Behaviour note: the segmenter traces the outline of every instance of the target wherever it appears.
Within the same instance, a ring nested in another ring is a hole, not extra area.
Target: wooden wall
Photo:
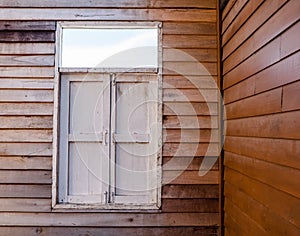
[[[300,0],[257,0],[253,1],[231,0],[223,12],[222,17],[223,79],[225,105],[227,113],[227,133],[225,144],[225,235],[300,235],[300,99],[300,21]]]
[[[170,51],[168,47],[181,49],[201,61],[217,81],[217,13],[215,0],[189,0],[185,1],[173,0],[93,0],[89,1],[77,0],[71,2],[66,0],[0,0],[0,182],[0,235],[115,235],[121,231],[125,235],[216,235],[219,222],[219,177],[218,164],[204,177],[198,177],[199,166],[206,151],[211,134],[214,139],[214,148],[210,153],[211,157],[218,155],[218,113],[217,92],[206,73],[190,70],[192,63],[184,62]],[[195,118],[199,121],[201,133],[200,144],[196,152],[196,156],[185,172],[162,189],[162,207],[160,211],[152,213],[72,212],[56,212],[51,209],[52,155],[54,57],[55,51],[55,36],[56,20],[136,20],[141,21],[154,20],[163,22],[164,98],[164,133],[166,140],[163,150],[163,162],[166,163],[172,156],[177,155],[178,165],[170,166],[162,172],[164,180],[180,167],[180,160],[193,155],[190,148],[198,137],[198,131],[189,120]],[[197,89],[183,77],[175,73],[172,68],[186,68],[187,73],[200,82],[201,88],[211,95],[208,104]],[[189,101],[193,105],[193,111],[187,109]],[[180,143],[183,151],[176,154]],[[208,105],[211,109],[212,115],[208,112]],[[188,103],[182,94],[189,98]]]

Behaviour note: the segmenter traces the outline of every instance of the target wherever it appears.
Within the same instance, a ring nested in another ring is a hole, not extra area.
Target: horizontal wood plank
[[[231,6],[226,6],[225,11],[227,12],[226,16],[227,17],[222,17],[222,36],[226,30],[227,30],[229,26],[233,21],[234,18],[235,22],[235,25],[239,25],[238,22],[238,18],[241,11],[244,7],[247,4],[251,4],[251,2],[249,2],[246,0],[240,0],[238,1],[234,0],[227,4]],[[224,10],[222,14],[224,16]],[[233,24],[231,27],[235,27]],[[230,7],[230,11],[229,9]],[[244,20],[246,20],[245,18]]]
[[[179,18],[181,21],[185,21],[198,22],[200,18],[202,22],[216,22],[216,10],[207,9],[199,11],[199,9],[189,9],[187,12],[186,9],[178,9],[174,8],[162,9],[105,9],[73,8],[71,12],[69,8],[61,8],[53,10],[45,8],[0,8],[0,20],[32,20],[36,19],[43,20],[135,20],[139,21],[146,20],[174,21],[178,21]]]
[[[165,143],[163,147],[163,155],[166,156],[170,157],[175,156],[187,156],[191,157],[198,156],[219,156],[220,149],[218,143],[209,143],[211,144],[203,143],[181,143],[183,144],[175,143]]]
[[[55,36],[54,32],[44,31],[0,31],[0,42],[54,42],[55,38]]]
[[[255,117],[242,119],[232,120],[227,121],[227,135],[232,136],[242,136],[274,138],[299,139],[300,139],[300,132],[299,134],[300,126],[300,111],[294,111],[296,112],[283,113],[265,116]],[[300,94],[300,88],[297,93]],[[300,100],[300,97],[297,98]],[[292,96],[290,92],[290,96]]]
[[[60,225],[69,226],[89,226],[89,227],[101,225],[103,227],[133,227],[142,226],[147,227],[153,226],[157,227],[166,225],[171,226],[213,226],[218,224],[218,213],[172,213],[152,214],[132,213],[134,214],[122,213],[83,213],[79,214],[73,213],[74,214],[56,213],[38,213],[34,214],[26,213],[0,213],[1,220],[0,225],[5,226],[62,226]]]
[[[170,128],[185,129],[202,128],[200,129],[214,128],[218,128],[218,117],[216,116],[165,116],[163,119],[163,124],[164,128]],[[1,116],[0,118],[0,128],[1,126]]]
[[[177,74],[186,76],[193,75],[202,75],[206,76],[217,75],[217,65],[216,63],[212,63],[186,62],[165,62],[163,68],[163,74],[166,75],[172,75]]]
[[[54,66],[54,56],[10,56],[1,56],[0,54],[0,66]]]
[[[52,194],[51,190],[51,185],[31,185],[25,184],[27,185],[21,184],[12,184],[14,185],[6,184],[0,184],[0,197],[3,198],[51,198],[51,194]]]
[[[11,156],[1,156],[0,159],[0,169],[7,170],[22,170],[20,169],[27,170],[31,170],[35,169],[42,170],[51,170],[52,168],[52,159],[48,157],[38,157],[20,156],[22,157],[16,156],[17,157]]]
[[[177,35],[175,34],[182,35],[186,34],[189,35],[216,35],[217,32],[216,27],[216,23],[196,22],[192,23],[180,22],[167,22],[163,24],[163,35],[172,34]]]
[[[207,103],[201,102],[203,103],[197,102],[164,102],[163,109],[163,114],[166,115],[217,115],[218,113],[218,104],[216,103]]]
[[[51,184],[51,180],[52,172],[50,171],[45,171],[33,170],[35,171],[20,170],[16,171],[12,170],[0,170],[0,183],[3,184],[31,184]]]
[[[218,90],[214,89],[164,89],[163,92],[163,101],[166,102],[213,102],[217,102],[218,100]]]
[[[0,102],[52,102],[53,100],[53,90],[5,90],[1,89],[3,90],[0,90]]]
[[[16,78],[17,79],[9,78],[1,78],[0,81],[0,89],[53,89],[54,87],[54,83],[53,79],[41,78],[30,79]]]
[[[2,199],[4,198],[0,198],[0,212],[49,212],[51,209],[51,200],[49,199],[24,199],[8,198]]]
[[[91,0],[87,2],[83,0],[78,0],[75,2],[71,4],[68,0],[43,0],[43,2],[42,2],[38,0],[18,0],[14,1],[6,0],[1,0],[0,2],[1,6],[6,7],[16,7],[20,8],[29,7],[52,8],[62,8],[60,7],[76,8],[89,7],[87,8],[108,7],[116,7],[120,8],[125,7],[123,8],[133,7],[131,8],[140,7],[146,7],[147,5],[147,1],[143,0],[135,0],[131,1],[125,0],[100,0],[102,1],[96,0]]]
[[[247,195],[243,192],[233,186],[228,184],[225,188],[225,196],[230,199],[230,201],[238,207],[248,215],[252,219],[258,223],[268,234],[277,234],[281,235],[287,233],[290,235],[296,235],[300,233],[300,229],[286,221],[282,217],[277,215],[264,205],[256,201]]]
[[[0,67],[0,76],[3,77],[27,77],[33,78],[35,77],[39,78],[44,77],[50,78],[48,77],[54,77],[54,67],[26,67],[26,69],[23,68],[25,67]]]
[[[173,236],[175,235],[188,236],[192,235],[197,236],[204,236],[217,234],[218,228],[217,226],[208,227],[208,226],[179,227],[175,226],[171,227],[140,227],[136,228],[120,227],[116,228],[116,227],[78,227],[38,227],[40,226],[32,227],[22,227],[0,227],[0,234],[5,235],[21,236],[28,235],[36,235],[45,236],[49,235],[54,236],[68,235],[77,236],[87,235],[92,236],[113,236],[117,235],[121,232],[125,235],[133,235],[137,234],[151,236],[163,235],[164,236]]]
[[[224,75],[224,87],[225,89],[251,76],[284,58],[289,55],[292,54],[300,49],[300,46],[295,36],[299,31],[300,27],[300,22],[298,24],[284,32],[284,33],[268,44],[262,48],[255,54],[247,59],[237,67],[232,70],[228,73]]]
[[[226,33],[223,34],[223,38],[222,42],[224,46],[223,49],[223,59],[227,58],[230,53],[232,52],[253,33],[274,13],[288,0],[284,0],[262,1],[261,0],[253,2],[249,9],[243,8],[249,11],[253,11],[254,9],[258,7],[258,10],[254,12],[254,13],[245,23],[246,18],[240,20],[245,22],[241,27],[238,32],[234,29],[228,29]],[[262,38],[267,38],[267,33],[266,35]],[[263,3],[260,5],[261,1]],[[224,44],[227,42],[226,46]],[[230,38],[230,41],[227,40]],[[241,15],[243,15],[244,11]],[[270,27],[271,23],[268,27]],[[251,15],[246,15],[249,16]]]
[[[199,171],[183,171],[185,172],[179,171],[164,171],[163,174],[163,178],[162,180],[163,184],[218,184],[219,182],[219,172],[217,171],[211,171],[207,172],[204,176],[199,176]]]
[[[209,213],[218,212],[218,199],[163,199],[162,204],[162,212],[198,212]]]
[[[232,103],[226,106],[225,105],[227,119],[246,117],[276,113],[280,112],[281,110],[281,100],[282,88],[277,88],[279,89],[271,90],[271,91],[260,94]]]
[[[217,185],[204,185],[200,184],[202,185],[164,185],[162,188],[162,198],[170,198],[175,199],[180,198],[178,199],[185,198],[190,198],[194,199],[199,198],[218,198],[219,196],[219,186]]]
[[[242,45],[233,52],[230,57],[225,60],[223,66],[224,73],[226,73],[244,60],[248,56],[250,55],[280,34],[298,20],[298,10],[297,6],[298,2],[294,0],[287,3],[285,7],[280,9],[277,13],[270,18],[269,21],[260,28],[251,36],[251,40],[245,41],[243,45]],[[245,28],[243,33],[248,35],[247,28]]]
[[[163,171],[168,170],[194,170],[199,171],[199,170],[204,158],[202,157],[164,157],[163,160],[163,167],[162,165]],[[219,169],[218,162],[216,162],[211,169],[212,170],[217,170]],[[201,169],[204,169],[205,167],[204,168],[202,167]],[[205,157],[208,158],[210,157]]]
[[[163,88],[174,88],[179,89],[183,88],[185,89],[189,88],[200,89],[204,89],[206,88],[211,89],[215,88],[216,89],[218,88],[217,81],[217,77],[213,76],[193,76],[173,75],[174,76],[168,75],[164,75],[163,78]]]
[[[300,53],[298,52],[282,60],[270,67],[257,74],[252,77],[255,81],[255,91],[258,93],[284,85],[293,82],[297,80],[300,80]]]
[[[55,31],[56,29],[56,22],[54,21],[0,21],[0,30],[17,31],[29,30],[30,31],[34,30],[45,31]],[[23,1],[19,1],[19,5],[25,2]],[[0,1],[0,4],[3,8],[2,2],[4,1]]]
[[[51,156],[52,154],[52,143],[0,143],[0,156]]]
[[[216,36],[212,36],[192,35],[165,35],[163,38],[163,47],[170,48],[216,48],[217,39]]]
[[[149,7],[156,7],[161,8],[166,7],[170,7],[189,8],[216,8],[216,5],[215,1],[207,0],[187,0],[183,3],[182,1],[178,0],[150,0],[149,3]]]
[[[255,180],[237,172],[229,168],[227,168],[225,172],[225,179],[226,183],[230,183],[230,185],[237,187],[238,185],[239,190],[243,192],[264,205],[270,209],[275,213],[283,217],[287,221],[299,227],[300,223],[300,218],[298,213],[300,212],[300,199],[292,196],[276,189],[268,185]],[[272,201],[269,200],[269,196],[272,196]],[[233,193],[229,192],[231,195]],[[225,185],[228,186],[228,184]]]
[[[14,130],[8,130],[4,129],[6,130],[0,130],[0,142],[40,142],[38,143],[45,142],[51,142],[52,140],[52,130],[44,130],[46,129],[40,130],[41,129],[35,130],[18,130],[20,129]]]
[[[41,128],[50,129],[53,127],[53,117],[51,116],[0,116],[0,129],[43,129]]]
[[[232,169],[239,171],[252,178],[258,180],[262,182],[270,185],[277,189],[290,194],[300,199],[300,191],[298,187],[298,180],[300,177],[300,170],[278,165],[257,159],[252,158],[227,152],[225,158],[225,165]]]
[[[170,48],[164,48],[163,51],[163,61],[167,61],[172,62],[170,61],[177,62],[177,61],[186,62],[190,61],[193,62],[216,62],[217,60],[217,49],[203,49],[195,48],[191,49],[185,48],[178,49]]]
[[[266,231],[260,224],[254,220],[257,218],[253,218],[249,216],[249,212],[247,210],[247,212],[243,209],[240,208],[229,198],[225,201],[224,208],[227,213],[228,217],[225,216],[225,227],[228,228],[239,235],[251,236],[254,235],[268,236],[269,235]],[[256,207],[253,208],[248,210],[253,212],[258,209]],[[240,204],[245,204],[244,202]]]
[[[53,113],[53,103],[0,103],[0,115],[6,115],[10,116],[15,115],[52,115]]]
[[[8,42],[10,43],[0,43],[0,54],[12,54],[16,55],[21,54],[47,54],[54,54],[54,43],[27,43],[29,42],[23,43],[14,43]]]
[[[297,81],[297,82],[287,85],[283,87],[282,108],[283,111],[296,110],[300,109],[300,81]],[[298,127],[294,127],[295,131],[297,128]],[[298,130],[299,132],[299,129]]]
[[[299,157],[300,155],[300,140],[292,140],[260,138],[242,137],[232,137],[228,136],[225,140],[224,150],[230,152],[251,157],[262,160],[274,163],[279,165],[288,166],[294,168],[300,169]]]
[[[184,129],[180,130],[176,129],[165,129],[164,131],[163,129],[164,142],[167,143],[199,143],[208,142],[206,143],[213,142],[218,142],[219,140],[219,131],[215,129],[214,130],[208,129],[201,130],[199,129]]]

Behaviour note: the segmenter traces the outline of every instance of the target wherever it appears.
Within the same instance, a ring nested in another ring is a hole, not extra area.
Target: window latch
[[[108,199],[109,201],[108,196],[108,192],[106,190],[104,193],[105,200],[105,204],[108,204]]]
[[[107,136],[108,132],[106,129],[103,133],[103,145],[106,146],[107,144]]]

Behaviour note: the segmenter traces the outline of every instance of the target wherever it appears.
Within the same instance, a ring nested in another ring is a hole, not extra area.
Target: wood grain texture
[[[234,187],[239,186],[239,191],[243,191],[246,195],[247,194],[255,200],[260,202],[269,208],[275,213],[283,217],[287,221],[299,227],[300,222],[299,207],[299,199],[294,197],[279,190],[275,189],[268,185],[262,183],[246,176],[240,173],[228,168],[226,171],[225,179],[227,183]],[[269,196],[272,196],[273,201],[269,201]],[[231,190],[226,192],[232,195]]]
[[[284,111],[295,110],[299,110],[300,108],[300,81],[297,81],[297,82],[287,85],[283,87],[283,92],[282,109]],[[298,130],[296,126],[295,129],[299,131],[299,128]]]
[[[52,115],[53,113],[53,103],[0,103],[0,115],[10,115],[8,116],[15,115]]]
[[[190,129],[199,128],[203,129],[212,128],[217,128],[218,126],[218,120],[217,116],[169,116],[165,116],[164,119],[164,127],[167,128],[187,129],[190,128]],[[0,117],[0,121],[1,123],[1,119]]]
[[[298,123],[300,106],[299,73],[299,17],[300,4],[297,0],[253,1],[236,0],[231,2],[230,6],[223,15],[223,36],[222,34],[224,93],[225,107],[227,112],[226,125],[227,129],[224,148],[224,174],[225,214],[224,218],[225,226],[225,235],[295,235],[299,234],[300,217],[298,208],[300,196],[296,181],[299,177],[300,172],[299,157],[300,153],[299,142],[300,138],[299,133],[300,127]]]
[[[52,143],[16,143],[10,142],[12,143],[0,143],[0,156],[51,156],[52,154]]]
[[[55,36],[54,32],[42,31],[0,31],[0,42],[54,42],[54,36]],[[1,8],[0,10],[1,12]]]
[[[33,31],[31,30],[46,31],[55,31],[56,29],[56,22],[54,21],[12,21],[14,22],[8,21],[0,21],[0,30],[11,31],[19,31],[28,30]],[[24,5],[24,1],[19,1],[18,7],[19,6],[23,3]],[[3,8],[5,3],[3,3],[3,5],[1,0],[0,4]],[[16,2],[11,2],[12,4],[16,4]]]
[[[187,143],[180,144],[178,143],[165,143],[163,147],[163,155],[166,156],[190,156],[194,157],[195,156],[218,156],[219,154],[219,144],[217,143],[209,143],[211,144],[203,143],[193,143],[195,144]]]
[[[53,79],[43,78],[30,79],[26,78],[1,78],[0,81],[0,89],[53,89],[54,87]]]
[[[35,170],[33,169],[42,170],[51,170],[52,168],[52,159],[48,157],[40,157],[20,156],[1,156],[0,159],[0,169],[7,170],[18,170],[22,169],[27,170]]]
[[[266,138],[240,137],[232,137],[228,136],[225,140],[224,150],[230,152],[251,157],[276,164],[290,167],[300,169],[299,158],[300,150],[299,146],[300,142],[299,140],[290,140]]]
[[[14,90],[10,89],[12,90],[1,90],[0,93],[0,101],[3,102],[52,102],[53,100],[53,90]]]
[[[49,199],[24,199],[8,198],[4,198],[6,199],[1,198],[0,201],[0,212],[12,212],[16,211],[21,212],[49,212],[51,209],[51,200]]]
[[[202,177],[197,176],[204,156],[215,157],[219,155],[219,142],[214,129],[213,134],[215,143],[211,145],[207,144],[213,129],[218,127],[218,105],[217,88],[214,83],[217,79],[217,46],[216,1],[204,0],[130,1],[126,0],[106,1],[92,0],[88,2],[80,0],[71,3],[67,1],[38,1],[34,0],[12,1],[0,0],[0,27],[0,183],[0,234],[20,235],[68,235],[115,235],[121,232],[130,235],[200,235],[204,236],[217,234],[218,229],[219,167],[217,162],[209,173]],[[57,20],[146,21],[163,21],[163,58],[165,65],[174,69],[180,66],[182,70],[192,75],[196,88],[181,76],[171,73],[164,75],[166,82],[177,90],[183,90],[183,94],[174,92],[170,86],[165,88],[169,98],[164,103],[165,124],[170,134],[168,141],[163,147],[164,163],[169,162],[173,155],[178,158],[176,162],[163,170],[167,178],[173,175],[180,167],[185,159],[196,156],[182,175],[163,188],[163,199],[162,212],[140,213],[102,213],[72,212],[51,213],[52,156],[53,100],[54,55],[55,51],[54,32]],[[203,64],[206,70],[194,71],[190,64],[172,52],[168,47],[177,47]],[[194,130],[197,122],[200,126],[202,144],[197,142],[198,136]],[[182,130],[185,142],[177,143]],[[182,120],[182,124],[177,123],[178,114]],[[208,72],[214,76],[204,76]],[[196,123],[192,123],[192,117],[196,119]],[[185,97],[192,98],[186,102]]]
[[[163,26],[163,35],[172,34],[177,35],[186,35],[184,34],[191,35],[200,35],[198,34],[205,35],[216,35],[217,31],[215,23],[197,22],[192,23],[180,22],[165,22]]]
[[[254,12],[252,16],[248,18],[250,16],[249,12],[243,13],[248,15],[243,18],[241,14],[240,18],[242,22],[241,23],[241,28],[237,31],[229,29],[223,36],[223,44],[228,43],[224,47],[223,57],[224,59],[238,46],[247,39],[247,37],[253,33],[257,29],[274,13],[288,0],[277,0],[271,1],[267,1],[253,1],[252,6],[249,2],[249,8],[243,8],[247,10]],[[230,41],[227,40],[231,37]],[[259,8],[256,10],[255,12],[255,8]],[[239,39],[240,36],[240,41]]]
[[[263,46],[275,37],[280,34],[298,20],[298,12],[299,10],[297,6],[297,1],[291,1],[287,3],[286,7],[282,8],[274,15],[263,25],[251,36],[251,40],[244,41],[244,44],[237,48],[227,60],[224,61],[224,67],[223,67],[225,74],[246,58],[246,56],[250,55]],[[244,34],[248,34],[248,32],[243,32]],[[229,59],[229,58],[234,58],[233,60]],[[247,28],[244,29],[247,30]]]
[[[109,8],[112,7],[125,8],[129,7],[133,8],[138,7],[146,7],[147,5],[147,1],[143,0],[140,1],[136,0],[131,1],[125,0],[103,0],[105,1],[93,0],[87,2],[83,0],[77,0],[77,1],[72,3],[72,4],[67,0],[45,0],[41,3],[40,1],[36,0],[21,0],[13,1],[5,0],[1,0],[0,2],[1,6],[6,7],[13,7],[22,8],[31,7],[54,8],[66,7],[71,8],[81,8],[86,7],[90,8],[105,7]]]
[[[295,139],[300,139],[300,132],[299,134],[300,126],[300,119],[299,121],[300,114],[300,110],[294,112],[288,113],[281,113],[274,115],[262,116],[242,119],[238,119],[232,120],[227,121],[227,135],[231,136],[248,137],[257,137],[272,138]],[[294,97],[291,99],[295,99],[295,95],[290,93],[289,92],[289,96]],[[300,89],[298,89],[297,94],[300,94]],[[300,97],[296,100],[299,101]]]
[[[54,66],[54,56],[0,56],[0,66]]]
[[[168,185],[164,185],[162,189],[162,197],[165,198],[170,198],[174,199],[181,198],[187,199],[185,198],[190,198],[194,199],[199,198],[218,198],[219,192],[218,185]]]
[[[13,55],[22,54],[54,54],[54,43],[30,43],[26,42],[22,43],[13,43],[10,42],[6,43],[0,43],[0,54],[15,54]]]
[[[199,176],[199,171],[183,171],[185,172],[179,171],[164,171],[163,174],[163,184],[218,184],[219,182],[218,175],[218,171],[211,171],[207,172],[207,174],[203,176]]]
[[[202,10],[196,9],[189,9],[187,12],[186,9],[168,9],[111,9],[104,9],[76,8],[71,11],[67,8],[60,8],[55,10],[44,8],[2,8],[0,11],[0,20],[120,20],[135,20],[139,21],[148,20],[173,21],[178,21],[179,18],[181,21],[185,21],[198,22],[200,18],[200,20],[204,22],[216,22],[216,10],[206,9]]]
[[[218,212],[218,199],[163,199],[162,204],[162,211],[165,212],[204,212],[209,213]]]
[[[163,113],[165,115],[217,115],[218,113],[217,103],[212,103],[201,102],[203,103],[197,102],[164,102],[164,106]]]
[[[217,219],[217,213],[173,213],[151,214],[134,213],[130,214],[126,213],[80,213],[82,214],[72,213],[67,214],[63,213],[38,213],[34,214],[28,213],[0,213],[1,220],[0,225],[3,226],[58,226],[62,225],[67,226],[83,226],[96,227],[100,225],[103,227],[136,227],[140,226],[149,227],[153,226],[157,227],[166,225],[171,226],[214,226],[218,224]]]
[[[3,184],[51,184],[51,171],[37,171],[21,170],[15,171],[17,170],[0,170],[0,183]]]
[[[31,77],[29,78],[39,77],[37,78],[45,77],[49,78],[50,77],[54,77],[54,68],[52,67],[26,67],[26,70],[23,69],[25,68],[19,67],[0,67],[0,73],[1,77]]]
[[[273,90],[260,94],[226,105],[226,115],[228,119],[229,119],[254,116],[274,113],[281,112],[281,100],[282,88],[278,88],[278,89]]]
[[[257,224],[267,232],[273,234],[283,234],[288,231],[292,235],[296,235],[300,233],[300,229],[294,225],[286,221],[282,221],[282,218],[273,212],[268,208],[262,204],[256,201],[243,192],[228,184],[225,189],[225,193],[228,198],[232,199],[232,203],[239,207],[243,211],[247,211],[250,218],[254,220]],[[233,191],[235,194],[234,199],[232,196]],[[258,212],[261,214],[256,214]]]
[[[165,236],[172,236],[176,235],[187,236],[193,235],[198,236],[204,236],[217,234],[218,230],[216,226],[208,227],[158,227],[140,227],[136,228],[120,227],[117,228],[113,227],[108,228],[108,227],[51,227],[38,227],[0,227],[0,234],[7,235],[9,234],[14,236],[33,235],[47,236],[48,235],[55,236],[68,235],[79,236],[83,235],[96,236],[115,236],[121,232],[125,235],[133,235],[137,234],[151,236],[158,236],[156,235]]]
[[[36,185],[25,184],[27,185],[21,184],[0,184],[0,197],[3,198],[51,198],[51,185],[40,185],[34,184]]]
[[[218,100],[218,90],[214,89],[200,89],[202,90],[196,89],[164,89],[163,92],[163,101],[166,102],[217,102]]]
[[[195,157],[193,158],[189,157],[163,157],[163,171],[166,170],[199,170],[204,158],[202,157]],[[218,163],[217,162],[212,166],[211,170],[217,170],[219,169]],[[206,170],[210,170],[209,168],[206,168]],[[202,169],[205,169],[205,167],[203,168],[202,166]],[[206,157],[209,158],[211,157]]]

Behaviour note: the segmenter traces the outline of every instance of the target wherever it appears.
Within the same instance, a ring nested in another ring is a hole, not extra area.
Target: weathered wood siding
[[[216,90],[205,73],[194,71],[191,63],[182,61],[167,48],[178,48],[192,55],[204,65],[217,81],[217,47],[216,0],[189,0],[185,1],[171,0],[141,0],[69,1],[48,0],[44,1],[32,0],[0,0],[0,215],[0,235],[116,235],[120,232],[125,235],[216,235],[219,219],[219,193],[218,162],[206,176],[198,177],[199,166],[207,149],[210,136],[214,138],[214,150],[209,151],[211,156],[218,155],[218,107]],[[173,155],[177,155],[178,162],[163,171],[164,181],[178,169],[183,159],[193,155],[191,146],[198,138],[198,131],[190,120],[197,119],[201,130],[200,144],[196,151],[196,156],[185,172],[162,189],[162,208],[160,212],[149,213],[103,212],[86,213],[82,212],[54,212],[51,208],[53,104],[53,95],[55,40],[56,20],[124,20],[141,21],[154,20],[163,22],[164,98],[164,133],[166,142],[163,149],[163,162],[166,163]],[[208,104],[199,92],[188,80],[171,70],[181,68],[198,81],[210,99]],[[194,109],[187,109],[190,101]],[[180,152],[176,152],[181,142]],[[213,113],[209,113],[208,105]]]
[[[225,143],[225,235],[300,235],[300,189],[299,185],[300,173],[300,43],[300,24],[299,20],[300,4],[299,0],[257,0],[253,1],[231,0],[223,12],[222,23],[223,73],[224,96],[227,115],[227,135]]]

